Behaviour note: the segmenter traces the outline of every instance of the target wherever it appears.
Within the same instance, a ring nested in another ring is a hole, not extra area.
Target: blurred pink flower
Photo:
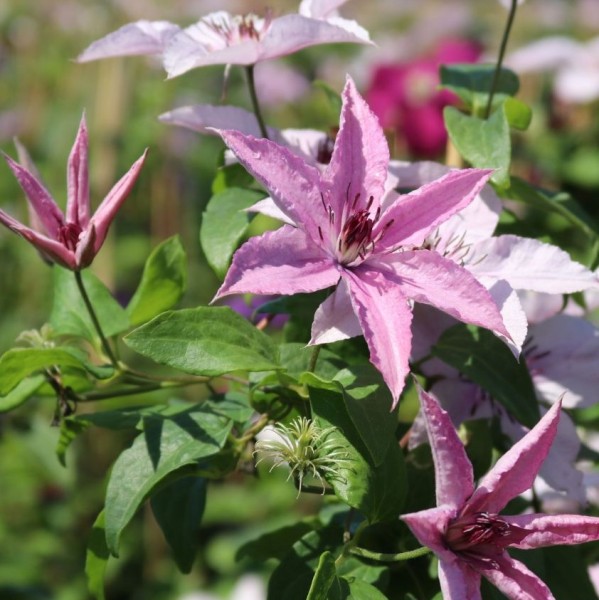
[[[42,183],[29,157],[22,147],[18,147],[21,161],[25,164],[19,164],[6,155],[5,159],[26,195],[33,216],[32,227],[27,227],[0,209],[0,222],[32,244],[46,258],[72,270],[79,270],[89,266],[101,248],[113,219],[134,185],[145,159],[145,152],[113,187],[95,213],[90,218],[90,206],[88,172],[88,136],[85,120],[83,116],[67,165],[67,204],[65,216]]]
[[[404,141],[411,153],[420,157],[433,158],[443,151],[447,140],[442,111],[445,106],[454,102],[455,96],[447,91],[437,89],[439,82],[439,67],[444,64],[476,62],[481,54],[481,46],[472,41],[455,39],[441,42],[432,55],[404,63],[379,65],[374,71],[366,97],[367,101],[385,129],[394,129],[398,138]]]

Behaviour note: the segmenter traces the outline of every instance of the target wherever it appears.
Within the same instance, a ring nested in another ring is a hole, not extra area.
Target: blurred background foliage
[[[128,22],[139,19],[166,19],[186,26],[210,11],[225,8],[233,12],[263,11],[263,1],[159,0],[3,0],[0,4],[0,149],[15,157],[12,138],[17,135],[30,152],[50,191],[60,204],[65,201],[65,163],[84,109],[89,125],[92,205],[96,207],[113,184],[147,146],[151,153],[133,193],[117,217],[110,237],[92,268],[124,303],[137,285],[145,259],[158,242],[179,232],[187,253],[190,278],[184,306],[206,304],[219,283],[202,258],[198,237],[202,210],[210,196],[210,184],[223,150],[219,140],[159,123],[157,116],[175,107],[195,103],[220,103],[225,92],[227,102],[249,108],[242,71],[233,69],[225,90],[222,66],[200,69],[168,82],[158,62],[143,58],[115,59],[80,65],[73,60],[90,42]],[[64,469],[54,455],[58,431],[50,426],[54,405],[34,402],[0,418],[0,599],[85,599],[84,567],[86,540],[102,503],[106,472],[130,437],[99,430],[81,436],[70,450]],[[493,61],[506,14],[497,1],[378,0],[373,2],[352,1],[342,11],[369,29],[377,47],[368,49],[330,46],[307,50],[285,60],[258,65],[259,88],[268,122],[276,126],[330,129],[338,120],[324,93],[306,82],[322,79],[338,91],[348,71],[365,92],[377,65],[412,60],[431,51],[440,40],[448,37],[475,38]],[[275,474],[258,478],[240,475],[210,488],[202,532],[203,548],[191,575],[178,574],[150,510],[140,515],[126,533],[121,557],[109,563],[108,599],[171,599],[205,590],[226,599],[241,574],[255,569],[250,559],[234,560],[240,545],[265,530],[314,512],[323,499],[317,496],[297,501],[294,488]],[[599,122],[596,104],[566,105],[552,98],[550,73],[524,77],[520,97],[534,107],[532,129],[514,140],[515,172],[540,185],[571,191],[591,215],[599,216]],[[32,248],[5,229],[0,229],[0,351],[10,348],[21,331],[42,326],[51,306],[51,273]],[[561,33],[584,41],[599,32],[597,0],[530,0],[521,7],[510,43],[510,49],[543,35]],[[555,216],[521,214],[539,231],[547,232],[576,254],[584,251],[569,225]],[[26,205],[21,191],[7,167],[0,165],[0,207],[26,221]],[[298,97],[286,101],[274,63],[293,68],[300,76]],[[276,14],[297,10],[296,2],[270,1]],[[396,158],[414,158],[397,139]]]

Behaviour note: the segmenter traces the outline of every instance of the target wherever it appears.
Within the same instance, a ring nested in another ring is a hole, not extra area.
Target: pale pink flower
[[[420,390],[421,406],[431,446],[435,468],[437,507],[402,516],[420,543],[432,549],[439,559],[439,579],[444,600],[481,600],[480,583],[483,576],[511,600],[553,599],[551,591],[538,576],[508,554],[507,548],[532,549],[555,545],[570,545],[599,540],[599,518],[577,515],[528,514],[512,516],[498,514],[509,501],[529,489],[548,453],[556,434],[562,403],[556,402],[534,428],[501,457],[475,489],[472,466],[448,415],[429,394]]]
[[[335,287],[334,291],[317,310],[312,329],[312,344],[335,341],[363,334],[370,349],[370,360],[380,370],[397,403],[407,373],[411,342],[412,301],[429,303],[463,321],[487,327],[508,336],[496,305],[487,290],[465,269],[434,251],[417,248],[438,225],[471,202],[490,175],[489,171],[473,169],[454,172],[405,196],[395,194],[382,205],[389,161],[388,145],[378,122],[349,78],[344,90],[340,128],[329,164],[322,170],[308,164],[286,149],[268,140],[244,135],[236,131],[221,131],[222,137],[241,162],[271,194],[273,200],[291,223],[249,240],[236,253],[231,267],[216,297],[234,293],[293,294]]]
[[[145,159],[145,152],[113,187],[94,214],[90,217],[90,204],[88,174],[88,137],[85,119],[83,116],[67,165],[67,197],[66,216],[60,209],[39,178],[32,166],[27,167],[16,162],[5,154],[5,159],[26,195],[30,208],[35,214],[31,228],[24,225],[0,209],[0,222],[35,246],[46,258],[72,270],[79,270],[88,266],[101,248],[116,213],[129,194],[138,176]],[[30,162],[28,155],[20,149],[21,161]]]

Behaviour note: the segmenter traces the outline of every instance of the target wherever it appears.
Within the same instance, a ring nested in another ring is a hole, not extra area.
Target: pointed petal
[[[235,293],[278,294],[288,295],[315,291],[336,285],[340,276],[332,261],[319,248],[314,246],[304,232],[288,225],[283,225],[280,229],[264,233],[260,236],[251,238],[236,252],[224,282],[215,298]]]
[[[366,207],[370,197],[375,198],[370,212],[375,213],[383,195],[389,160],[389,151],[387,141],[377,118],[357,91],[352,80],[348,77],[342,96],[343,102],[339,132],[337,136],[331,161],[323,176],[331,185],[330,195],[326,198],[336,215],[342,215],[344,204],[352,204],[356,195],[360,193],[360,199],[356,206],[356,211]]]
[[[0,222],[25,239],[44,255],[65,267],[72,270],[76,268],[76,263],[74,253],[68,250],[65,246],[58,242],[49,238],[22,224],[0,209]]]
[[[379,258],[385,264],[391,266],[394,272],[393,276],[407,297],[433,306],[464,322],[481,326],[509,337],[498,308],[488,291],[464,268],[432,251],[423,250],[396,253]]]
[[[28,200],[38,216],[45,230],[44,232],[51,238],[58,240],[61,228],[64,224],[64,217],[61,211],[50,194],[39,180],[26,169],[14,161],[5,153],[4,157],[26,195]]]
[[[508,501],[530,488],[539,470],[549,451],[556,434],[561,408],[561,402],[557,401],[541,419],[534,428],[497,461],[490,471],[483,477],[467,505],[468,512],[485,512],[498,513],[504,508]]]
[[[466,564],[456,559],[454,562],[440,561],[438,575],[444,600],[481,600],[480,582],[481,578],[480,574],[475,571]]]
[[[102,38],[94,42],[79,55],[76,60],[80,63],[111,57],[138,55],[149,55],[161,53],[172,36],[180,31],[179,27],[167,21],[153,21],[141,20],[126,25]]]
[[[513,516],[502,516],[508,523],[513,524],[532,532],[520,542],[511,546],[522,549],[531,549],[555,545],[574,545],[599,540],[599,518],[580,515],[559,515],[537,514],[528,514]]]
[[[597,275],[579,263],[573,261],[567,253],[555,246],[532,239],[511,235],[503,235],[478,242],[472,249],[465,266],[478,278],[504,279],[515,289],[519,289],[550,293],[571,293],[599,286]]]
[[[42,182],[42,178],[26,148],[23,145],[17,138],[14,138],[14,143],[17,150],[18,160],[21,166],[28,170],[30,174],[40,182]],[[29,224],[32,229],[39,232],[43,232],[45,228],[35,209],[27,197]]]
[[[97,254],[104,241],[111,223],[119,209],[128,196],[140,172],[145,160],[147,153],[147,149],[138,160],[133,164],[129,170],[113,187],[97,209],[90,221],[88,228],[93,226],[95,228],[94,249],[94,255]]]
[[[362,267],[353,271],[345,270],[343,275],[347,282],[354,311],[357,316],[370,351],[370,360],[381,373],[393,396],[393,408],[397,403],[409,370],[408,360],[411,346],[411,326],[412,315],[408,302],[398,286],[388,280],[382,273]]]
[[[451,520],[457,516],[456,509],[452,506],[442,505],[437,507],[413,513],[401,515],[400,518],[404,521],[421,544],[431,549],[442,561],[450,563],[457,561],[456,555],[448,549],[444,538],[445,532]]]
[[[500,311],[502,320],[510,337],[501,334],[497,334],[508,346],[517,359],[520,355],[528,330],[528,323],[517,293],[511,287],[507,282],[503,280],[492,282],[481,280],[481,283],[486,286],[492,284],[487,289]]]
[[[295,226],[293,222],[289,218],[275,203],[272,198],[268,197],[257,202],[245,210],[246,212],[255,213],[259,213],[281,221],[286,224]]]
[[[290,220],[307,233],[315,245],[325,247],[319,233],[319,227],[322,223],[324,234],[328,229],[328,216],[323,206],[320,192],[321,186],[319,171],[296,156],[287,149],[268,140],[255,138],[230,130],[220,132],[223,139],[250,173],[268,190],[277,206],[288,216]]]
[[[481,571],[481,574],[500,590],[510,600],[555,600],[554,596],[544,582],[535,574],[531,571],[522,563],[513,559],[506,552],[502,557],[498,558],[499,565],[499,569],[486,569]]]
[[[437,505],[445,504],[454,507],[457,513],[466,500],[472,493],[474,489],[472,466],[466,454],[464,447],[448,414],[442,409],[437,401],[418,386],[418,390],[423,416],[425,421],[435,466],[436,495]]]
[[[362,328],[353,308],[346,281],[341,279],[336,289],[318,308],[315,314],[312,329],[312,337],[309,345],[329,343],[362,335]]]
[[[298,10],[299,14],[313,18],[324,19],[335,13],[337,8],[346,2],[348,0],[302,0]]]
[[[88,135],[85,118],[83,114],[76,138],[69,157],[67,165],[67,198],[66,217],[67,223],[77,224],[84,230],[89,223],[90,207],[88,172]]]
[[[421,244],[427,235],[433,232],[435,228],[454,214],[466,207],[479,193],[493,171],[477,169],[454,170],[434,182],[425,185],[407,195],[398,198],[381,217],[375,234],[382,230],[390,220],[394,224],[388,227],[383,238],[377,245],[377,250],[381,251],[394,248],[399,245]]]
[[[304,48],[322,44],[337,43],[347,43],[370,44],[369,33],[355,23],[341,19],[339,23],[310,18],[297,14],[288,14],[273,20],[271,25],[263,39],[260,51],[260,60],[292,54]]]

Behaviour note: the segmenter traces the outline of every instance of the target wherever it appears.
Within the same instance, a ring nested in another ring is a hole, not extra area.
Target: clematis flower
[[[329,11],[324,7],[313,10],[306,8],[302,14],[291,14],[274,18],[268,12],[264,18],[251,14],[234,16],[225,11],[217,11],[206,16],[194,24],[184,29],[165,21],[140,21],[128,24],[116,31],[94,42],[78,56],[77,61],[82,62],[117,56],[138,55],[162,55],[163,64],[170,78],[178,76],[194,68],[218,64],[253,65],[261,61],[290,54],[310,46],[332,43],[371,43],[368,32],[354,22],[331,15],[328,19]],[[335,2],[338,6],[344,2]]]
[[[216,298],[233,293],[292,294],[335,287],[334,291],[317,310],[312,328],[311,344],[331,342],[363,334],[370,349],[370,360],[381,373],[397,403],[407,373],[411,342],[412,301],[429,303],[463,321],[480,325],[508,336],[497,307],[488,291],[466,270],[432,250],[418,248],[426,236],[444,220],[471,203],[490,175],[490,171],[473,169],[452,172],[409,195],[384,198],[389,158],[388,146],[378,121],[348,78],[342,97],[343,102],[340,127],[329,164],[322,170],[308,164],[286,149],[268,140],[247,136],[236,131],[220,131],[224,141],[253,176],[262,183],[291,224],[251,239],[238,250]]]
[[[472,468],[464,448],[447,414],[430,395],[420,390],[421,406],[429,436],[435,468],[437,507],[401,516],[421,543],[432,549],[439,559],[439,578],[444,600],[481,600],[480,577],[485,577],[511,600],[552,599],[553,595],[545,583],[522,563],[510,557],[507,548],[531,549],[555,545],[570,545],[599,540],[599,518],[577,515],[528,514],[509,516],[499,514],[508,501],[529,489],[555,438],[562,404],[557,401],[532,430],[501,457],[475,489]]]
[[[120,207],[129,194],[138,176],[146,156],[146,152],[135,162],[129,170],[114,186],[100,205],[94,215],[90,217],[90,205],[88,175],[88,136],[85,119],[83,116],[68,162],[67,169],[67,200],[66,215],[64,215],[35,172],[20,164],[5,155],[5,159],[26,195],[31,209],[35,212],[37,219],[31,222],[34,228],[27,227],[0,209],[0,222],[31,243],[48,259],[72,270],[79,270],[89,266],[100,249],[104,241],[111,223]],[[23,159],[27,156],[21,151]]]

